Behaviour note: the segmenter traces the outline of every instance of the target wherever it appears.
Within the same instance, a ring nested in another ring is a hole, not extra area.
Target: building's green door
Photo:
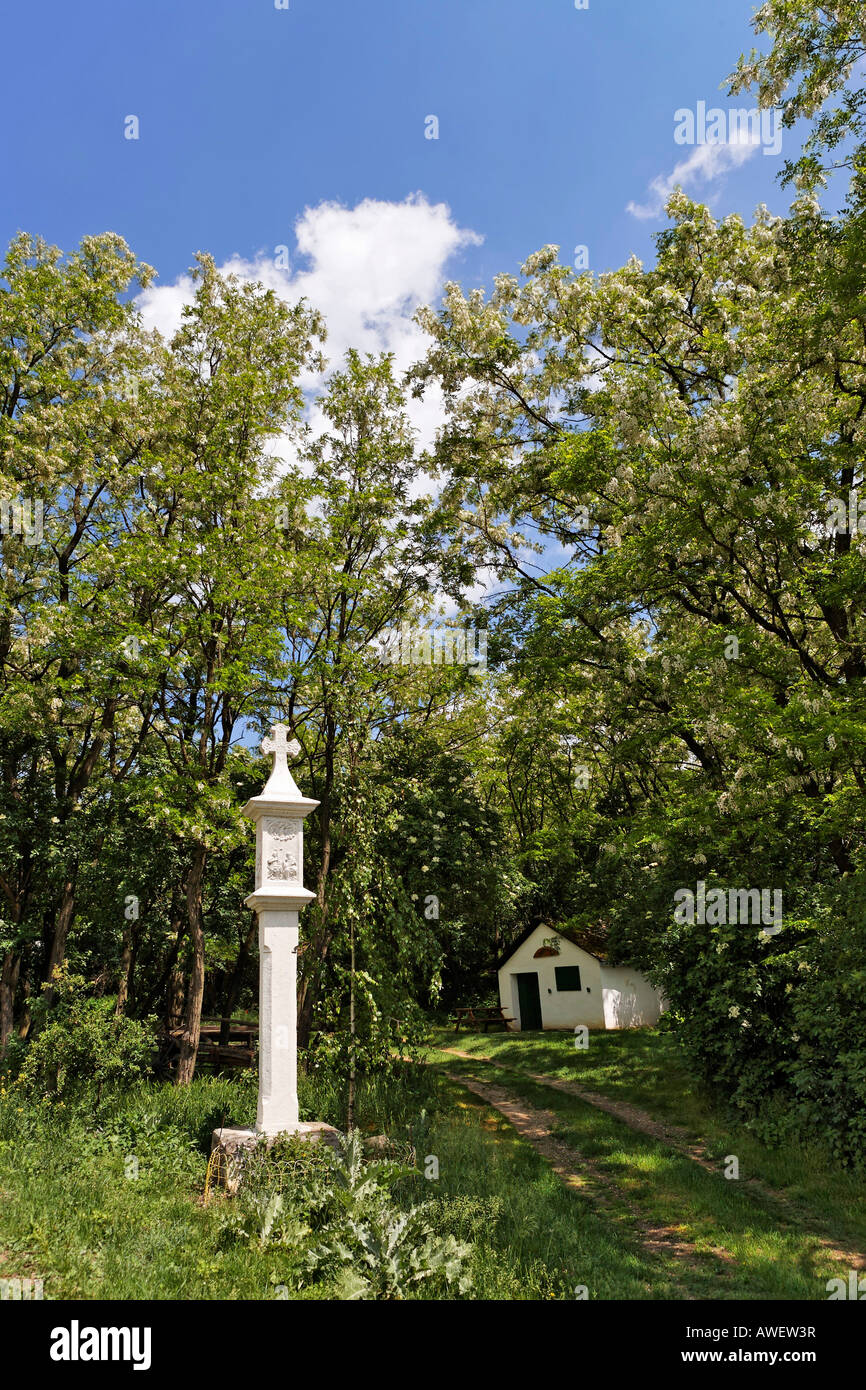
[[[540,1030],[542,1025],[541,1002],[538,975],[536,971],[516,974],[518,990],[519,1024],[521,1030]]]

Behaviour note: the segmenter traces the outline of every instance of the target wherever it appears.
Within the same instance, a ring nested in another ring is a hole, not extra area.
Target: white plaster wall
[[[650,1026],[657,1023],[663,1008],[662,996],[641,973],[627,967],[602,966],[601,971],[605,1028],[618,1029],[642,1026]]]
[[[539,926],[506,962],[499,972],[500,1001],[507,1015],[515,1020],[508,1026],[513,1030],[519,1029],[516,974],[534,972],[538,973],[543,1029],[571,1029],[580,1024],[601,1029],[605,1025],[601,965],[593,956],[560,936],[558,956],[534,959],[534,952],[540,948],[545,940],[557,934],[550,927]],[[581,976],[581,991],[556,991],[555,966],[579,965]]]

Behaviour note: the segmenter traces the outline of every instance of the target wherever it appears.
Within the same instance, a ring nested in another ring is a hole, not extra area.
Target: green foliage
[[[296,1199],[290,1210],[283,1193],[272,1190],[262,1193],[251,1193],[242,1201],[237,1202],[223,1219],[223,1240],[252,1243],[261,1251],[270,1247],[303,1245],[311,1230],[309,1225],[293,1213],[300,1204]],[[312,1201],[308,1193],[307,1200]]]
[[[828,521],[864,490],[862,405],[866,394],[866,93],[858,72],[866,45],[860,1],[764,0],[753,21],[772,47],[740,61],[732,86],[813,125],[803,157],[786,168],[801,190],[787,215],[719,216],[675,191],[654,264],[578,276],[546,245],[486,295],[450,284],[440,311],[421,311],[431,349],[403,383],[390,357],[347,352],[316,405],[322,431],[302,427],[304,373],[321,365],[319,315],[197,260],[180,326],[170,342],[143,331],[135,295],[153,276],[116,234],[88,237],[69,256],[25,234],[10,243],[0,283],[0,493],[44,507],[44,544],[30,545],[6,526],[0,541],[0,1050],[31,1092],[67,1093],[86,1077],[124,1085],[147,1060],[145,1018],[171,1018],[186,988],[187,1039],[199,1015],[253,1004],[257,951],[243,900],[252,881],[253,835],[239,808],[263,784],[263,760],[246,745],[279,712],[303,746],[302,782],[320,806],[306,824],[307,872],[317,898],[304,914],[298,1001],[311,1089],[343,1121],[347,1073],[368,1100],[420,1052],[427,1010],[491,996],[495,956],[525,926],[539,921],[648,971],[672,1000],[671,1021],[697,1073],[766,1136],[811,1135],[848,1163],[865,1155],[862,918],[847,900],[866,871],[866,557],[862,519],[850,531]],[[782,887],[786,928],[771,945],[751,933],[676,928],[671,894],[699,877],[721,885]],[[444,617],[440,596],[489,632],[490,671],[381,662],[375,650],[387,630]],[[429,383],[442,388],[449,418],[434,451],[419,454],[406,404]],[[54,1019],[44,1013],[64,957],[77,974],[121,991],[121,1019],[104,999],[61,1000]],[[828,217],[813,194],[835,162],[853,169],[846,210]],[[368,1237],[384,1267],[402,1244],[382,1228]],[[272,440],[290,433],[299,465],[278,469]],[[500,582],[482,606],[466,597],[490,573]],[[281,1211],[264,1203],[258,1229],[278,1230]],[[195,1061],[185,1041],[182,1080]]]
[[[325,1239],[307,1254],[307,1267],[319,1277],[324,1272],[336,1277],[341,1298],[350,1299],[403,1299],[420,1282],[437,1279],[448,1285],[455,1283],[461,1292],[469,1291],[470,1281],[465,1265],[471,1250],[450,1235],[444,1239],[433,1234],[433,1225],[426,1205],[401,1211],[387,1199],[387,1187],[413,1172],[389,1161],[364,1162],[361,1135],[353,1130],[342,1141],[341,1152],[333,1159],[331,1177],[342,1215],[323,1232]]]
[[[484,1197],[464,1195],[433,1199],[427,1209],[433,1228],[439,1232],[447,1232],[457,1239],[471,1244],[480,1241],[491,1244],[496,1240],[497,1228],[505,1210],[505,1200],[500,1194]]]
[[[183,1127],[153,1113],[116,1112],[96,1117],[82,1137],[81,1154],[95,1157],[109,1155],[121,1158],[126,1172],[137,1181],[143,1181],[167,1170],[174,1172],[180,1180],[192,1180],[200,1175],[201,1159],[196,1142]]]
[[[61,1005],[27,1048],[17,1079],[26,1093],[62,1097],[86,1085],[95,1084],[98,1097],[105,1087],[128,1084],[148,1074],[154,1043],[153,1024],[115,1015],[113,998],[94,999],[83,994],[84,980],[67,975],[63,982],[63,995]]]
[[[568,1078],[578,1065],[588,1087],[647,1108],[707,1142],[711,1155],[740,1154],[741,1169],[792,1196],[781,1226],[778,1204],[765,1205],[756,1186],[728,1183],[580,1101],[521,1080],[527,1101],[556,1110],[561,1136],[604,1167],[629,1198],[620,1208],[600,1210],[560,1181],[524,1140],[440,1077],[438,1101],[411,1126],[424,1152],[440,1156],[440,1179],[427,1184],[418,1173],[382,1190],[394,1212],[404,1214],[427,1192],[422,1218],[437,1235],[472,1247],[464,1268],[473,1279],[467,1294],[441,1274],[404,1283],[407,1297],[573,1301],[575,1283],[587,1284],[591,1299],[718,1297],[722,1273],[732,1297],[824,1298],[824,1279],[837,1271],[816,1231],[824,1231],[834,1245],[863,1247],[863,1176],[844,1171],[816,1149],[767,1150],[754,1135],[727,1128],[690,1083],[672,1039],[649,1030],[594,1035],[590,1052],[576,1053],[561,1036],[478,1035],[465,1043],[493,1060],[485,1066],[513,1088],[521,1069]],[[311,1272],[305,1255],[332,1239],[347,1212],[334,1195],[328,1151],[302,1143],[255,1153],[238,1198],[216,1191],[203,1203],[209,1134],[201,1131],[225,1117],[249,1124],[247,1085],[207,1078],[182,1088],[152,1082],[106,1091],[97,1105],[94,1089],[62,1101],[25,1097],[18,1086],[0,1087],[0,1244],[14,1273],[22,1264],[45,1277],[45,1298],[198,1299],[327,1299],[388,1288],[413,1275],[411,1251],[425,1244],[420,1230],[401,1248],[383,1222],[371,1251],[347,1238],[351,1264],[337,1254]],[[634,1205],[648,1221],[677,1225],[683,1239],[734,1247],[737,1259],[720,1270],[707,1258],[695,1270],[679,1256],[647,1251]],[[359,1104],[380,1133],[388,1117],[404,1113],[403,1088],[380,1077],[359,1086]],[[381,1278],[367,1257],[386,1263]]]
[[[438,1279],[446,1285],[455,1284],[462,1294],[468,1291],[470,1279],[465,1267],[471,1248],[457,1242],[452,1235],[443,1239],[432,1233],[429,1215],[424,1208],[413,1208],[407,1212],[397,1211],[382,1202],[368,1205],[362,1215],[347,1217],[342,1234],[318,1246],[308,1256],[310,1267],[315,1270],[338,1268],[337,1287],[343,1299],[404,1299],[420,1282]]]
[[[365,1159],[361,1134],[354,1129],[341,1138],[340,1152],[294,1140],[281,1140],[271,1147],[261,1144],[246,1161],[239,1192],[231,1210],[222,1219],[223,1240],[288,1251],[293,1261],[293,1278],[302,1282],[327,1280],[342,1298],[402,1299],[420,1282],[439,1277],[446,1285],[456,1281],[464,1293],[470,1285],[463,1266],[470,1251],[451,1237],[436,1239],[425,1206],[404,1211],[392,1201],[388,1190],[405,1179],[419,1179],[416,1170],[394,1161]]]
[[[730,80],[732,93],[755,88],[763,109],[781,108],[784,126],[790,127],[803,117],[813,122],[801,157],[785,165],[784,178],[810,188],[825,182],[829,169],[853,164],[862,170],[866,129],[866,91],[856,71],[866,52],[866,27],[861,0],[836,0],[833,5],[816,4],[814,0],[765,0],[753,16],[752,24],[756,34],[768,34],[773,42],[769,52],[744,54]],[[855,144],[853,155],[846,149],[846,141],[853,137]]]
[[[437,379],[449,392],[449,500],[474,520],[475,561],[495,567],[504,584],[492,616],[512,645],[507,674],[494,683],[500,720],[487,755],[490,787],[507,804],[520,870],[535,888],[527,897],[530,922],[564,923],[663,985],[692,1065],[732,1107],[781,1140],[787,1124],[852,1161],[866,1154],[860,1121],[862,1046],[856,1027],[843,1036],[830,1022],[834,994],[845,1017],[858,1004],[862,951],[853,922],[843,942],[826,905],[862,877],[866,863],[866,628],[861,600],[866,574],[863,527],[830,523],[864,484],[860,416],[866,369],[862,264],[866,211],[856,186],[845,218],[828,219],[813,198],[800,195],[787,216],[721,217],[675,191],[654,266],[631,263],[596,280],[558,263],[555,246],[531,256],[518,276],[499,276],[490,298],[450,286],[442,312],[421,315],[434,344],[416,380]],[[781,890],[784,931],[771,945],[749,926],[679,928],[672,920],[674,892],[699,880],[723,887]],[[523,560],[524,533],[534,526],[559,545],[563,559],[555,569],[530,574]],[[761,15],[791,29],[814,14],[814,6],[769,3]],[[839,9],[840,42],[861,43],[862,21],[849,4]],[[526,467],[504,466],[506,445]],[[498,445],[478,451],[479,434]]]

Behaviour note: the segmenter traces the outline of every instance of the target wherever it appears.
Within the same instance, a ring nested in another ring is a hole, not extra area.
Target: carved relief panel
[[[259,881],[264,883],[285,882],[297,882],[300,878],[302,824],[301,820],[273,817],[263,818],[259,864],[257,864]]]

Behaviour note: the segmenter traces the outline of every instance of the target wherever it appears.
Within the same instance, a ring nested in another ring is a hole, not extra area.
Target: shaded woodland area
[[[863,481],[866,351],[864,91],[849,77],[865,46],[861,6],[823,11],[773,0],[761,11],[774,44],[767,60],[743,60],[736,83],[793,119],[815,118],[811,145],[788,173],[793,202],[784,219],[759,209],[749,226],[674,193],[654,266],[577,274],[548,246],[485,294],[450,286],[441,307],[423,312],[430,352],[403,380],[389,361],[350,353],[327,380],[323,434],[309,431],[300,379],[328,348],[318,312],[222,273],[201,254],[182,326],[170,343],[141,328],[134,297],[153,275],[115,233],[89,237],[67,255],[24,233],[8,247],[0,303],[0,494],[4,500],[0,605],[0,1050],[13,1071],[48,1022],[110,998],[112,1017],[183,1032],[175,1079],[193,1078],[202,1018],[255,1007],[254,917],[241,905],[252,884],[252,832],[239,810],[265,779],[258,738],[274,718],[283,719],[303,746],[297,780],[321,805],[307,825],[307,877],[318,895],[303,919],[299,1045],[344,1055],[351,974],[362,1062],[371,1070],[439,1010],[486,997],[497,952],[531,922],[551,923],[644,970],[668,995],[671,1025],[693,1072],[768,1139],[818,1134],[845,1162],[862,1159],[866,1142],[866,928],[863,909],[866,770]],[[677,922],[673,895],[701,880],[710,888],[783,892],[783,931],[771,938],[734,922]],[[375,643],[401,624],[487,630],[487,666],[382,663]],[[419,455],[405,407],[431,384],[443,388],[448,417],[432,455]],[[830,165],[851,181],[845,215],[829,217],[819,195]],[[277,465],[277,437],[290,437],[296,462]]]

